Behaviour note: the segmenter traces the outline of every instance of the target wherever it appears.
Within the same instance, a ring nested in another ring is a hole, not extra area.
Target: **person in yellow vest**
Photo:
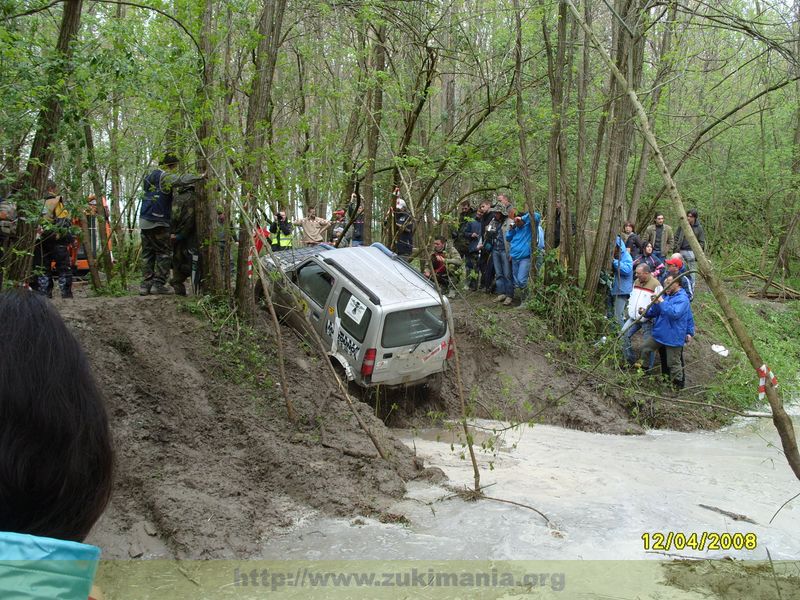
[[[275,219],[269,223],[270,241],[273,251],[278,251],[290,248],[292,247],[293,228],[291,222],[287,219],[285,210],[279,210]]]
[[[72,298],[72,269],[69,248],[74,239],[71,216],[64,203],[63,197],[58,194],[58,186],[50,179],[47,184],[41,215],[39,237],[34,247],[33,274],[29,286],[38,293],[52,297],[53,282],[51,265],[55,263],[61,298]]]

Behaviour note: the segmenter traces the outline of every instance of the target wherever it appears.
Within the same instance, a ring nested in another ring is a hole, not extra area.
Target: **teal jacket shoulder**
[[[76,542],[9,532],[0,532],[0,598],[14,598],[76,600],[86,600],[90,593],[100,555],[100,549],[94,546]]]

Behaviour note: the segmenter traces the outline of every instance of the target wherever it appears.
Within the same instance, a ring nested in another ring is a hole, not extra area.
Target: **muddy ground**
[[[375,415],[375,407],[358,401],[356,408],[389,456],[384,462],[344,401],[330,394],[317,358],[290,330],[284,329],[287,370],[291,399],[301,419],[295,427],[288,422],[284,403],[277,386],[266,391],[230,374],[229,356],[209,323],[188,313],[185,299],[170,297],[90,298],[83,289],[73,301],[54,301],[83,344],[106,397],[116,445],[117,476],[112,502],[88,541],[103,547],[104,558],[243,558],[257,556],[272,535],[316,514],[343,516],[362,514],[392,519],[386,508],[403,495],[407,480],[441,476],[437,469],[426,469]],[[465,394],[474,401],[476,416],[536,421],[610,434],[641,434],[642,426],[631,416],[629,400],[573,365],[542,336],[532,337],[526,312],[492,305],[488,296],[476,293],[453,301]],[[429,426],[433,415],[457,416],[460,412],[455,373],[451,369],[440,400],[395,395],[390,420],[392,426]],[[665,422],[681,429],[704,425],[704,416],[664,404]],[[256,326],[272,365],[276,363],[269,324],[264,320]],[[494,311],[488,331],[484,309]],[[279,380],[275,368],[263,377]]]
[[[117,470],[113,501],[88,541],[102,547],[105,558],[172,556],[198,558],[246,557],[255,555],[274,531],[286,528],[317,511],[332,515],[377,514],[404,493],[404,481],[421,475],[411,451],[394,439],[365,403],[358,406],[359,411],[390,457],[383,461],[342,400],[328,397],[320,381],[320,371],[296,342],[287,348],[288,376],[294,404],[303,422],[296,428],[288,425],[284,403],[278,394],[255,396],[251,387],[230,380],[223,370],[225,357],[215,352],[215,339],[207,324],[179,309],[182,300],[173,297],[117,298],[86,298],[73,303],[57,302],[63,315],[83,343],[105,395],[115,438]]]
[[[501,306],[493,302],[494,296],[479,292],[470,292],[455,299],[452,304],[457,334],[464,394],[477,417],[542,423],[606,434],[642,434],[646,426],[686,431],[715,428],[728,422],[732,415],[674,401],[683,399],[698,400],[692,393],[705,387],[726,368],[726,361],[710,349],[712,342],[703,338],[703,331],[698,331],[699,342],[688,345],[685,352],[687,389],[679,395],[658,381],[658,375],[642,376],[639,387],[648,391],[631,397],[625,377],[632,375],[619,358],[617,371],[595,365],[595,357],[605,352],[615,357],[622,357],[612,339],[602,346],[582,349],[592,360],[577,360],[549,332],[546,322],[519,308]],[[450,417],[461,413],[455,370],[450,369],[440,404],[434,407]],[[426,405],[410,414],[408,410],[395,415],[399,426],[425,426],[432,406]]]

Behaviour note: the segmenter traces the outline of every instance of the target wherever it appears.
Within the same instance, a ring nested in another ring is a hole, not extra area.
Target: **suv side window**
[[[327,298],[333,286],[333,277],[316,263],[312,262],[300,267],[297,272],[297,279],[298,285],[302,291],[306,293],[320,308],[324,307]]]
[[[344,287],[340,292],[337,307],[338,314],[341,321],[341,326],[353,337],[359,342],[363,342],[371,319],[371,310],[353,296],[351,292]]]

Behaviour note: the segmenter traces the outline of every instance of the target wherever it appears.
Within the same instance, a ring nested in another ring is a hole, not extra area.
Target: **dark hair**
[[[446,241],[444,237],[442,236],[436,236],[434,239],[434,241],[440,241],[446,245]]]
[[[687,216],[691,216],[695,218],[696,220],[698,217],[698,212],[696,209],[692,209],[688,211],[687,212]]]
[[[664,217],[664,214],[661,212],[657,212],[654,217],[654,221],[660,217]]]
[[[21,290],[0,294],[0,321],[4,325],[2,353],[0,357],[0,530],[82,542],[107,505],[112,488],[113,460],[112,440],[103,400],[94,382],[87,359],[80,345],[53,307],[40,295]]]
[[[629,221],[625,221],[623,225],[623,229],[624,231],[625,227],[629,226],[633,229],[631,230],[635,230],[635,225],[633,222]]]
[[[179,160],[177,156],[173,153],[167,152],[162,159],[160,163],[161,166],[173,166],[179,164]]]

